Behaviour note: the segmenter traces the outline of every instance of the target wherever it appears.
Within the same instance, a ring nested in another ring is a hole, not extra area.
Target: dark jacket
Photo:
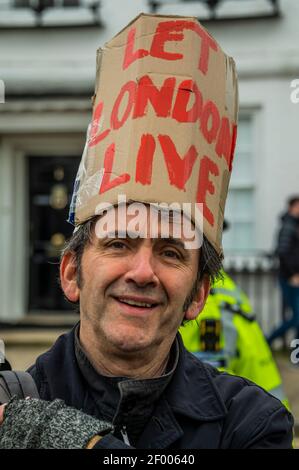
[[[163,393],[151,418],[142,433],[137,443],[136,448],[184,449],[239,448],[291,448],[293,419],[281,402],[256,385],[242,378],[219,372],[211,366],[202,363],[184,348],[181,338],[179,336],[179,361],[171,381]],[[74,330],[60,337],[49,351],[40,356],[29,371],[36,381],[41,398],[47,400],[61,398],[69,405],[82,410],[87,414],[99,417],[99,411],[89,391],[77,365],[74,348]],[[127,448],[127,445],[110,434],[102,439],[95,447],[112,449]]]
[[[279,258],[280,264],[280,276],[285,279],[289,279],[293,274],[299,274],[299,219],[292,216],[287,213],[282,216],[281,222],[282,224],[279,233],[278,237],[277,254]]]

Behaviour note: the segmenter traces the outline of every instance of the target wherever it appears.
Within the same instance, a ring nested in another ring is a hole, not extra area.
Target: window
[[[101,26],[100,11],[100,0],[0,0],[0,28],[8,28],[15,27],[19,28],[46,27],[61,27],[84,26]]]
[[[252,118],[249,116],[240,116],[239,121],[236,151],[233,165],[233,169],[225,211],[225,217],[230,225],[229,229],[223,233],[223,244],[225,253],[230,254],[245,254],[254,251],[255,247],[255,205],[254,201],[255,191],[253,153],[253,131]]]

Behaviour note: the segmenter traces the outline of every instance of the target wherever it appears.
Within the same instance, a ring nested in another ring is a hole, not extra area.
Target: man
[[[41,400],[13,401],[7,405],[7,416],[2,427],[6,433],[0,437],[0,444],[4,447],[32,446],[67,447],[86,446],[91,437],[89,429],[95,434],[114,430],[97,442],[97,448],[123,448],[130,446],[141,448],[233,448],[290,447],[292,438],[292,418],[281,403],[247,380],[220,373],[210,366],[203,364],[184,349],[181,339],[176,333],[182,321],[194,319],[203,306],[209,290],[209,278],[216,274],[214,266],[220,263],[215,253],[209,264],[207,256],[213,250],[206,240],[200,250],[184,250],[183,239],[177,240],[120,238],[98,239],[92,228],[96,222],[91,220],[80,227],[74,235],[64,253],[61,264],[61,284],[67,298],[73,302],[80,300],[81,322],[71,332],[59,338],[51,350],[40,357],[31,371],[40,392]],[[84,411],[86,416],[55,402],[58,397],[68,405]],[[15,427],[16,411],[22,416],[22,424]],[[26,440],[23,428],[29,424],[31,428],[30,436]],[[42,426],[41,421],[45,415],[52,419]],[[93,421],[88,415],[98,418],[99,422]],[[75,432],[71,422],[78,423]]]
[[[184,320],[193,320],[202,309],[209,292],[210,283],[219,272],[222,258],[221,237],[225,199],[232,165],[237,116],[237,93],[234,63],[194,18],[167,17],[142,14],[107,44],[98,58],[98,73],[92,125],[76,181],[69,217],[77,227],[63,254],[60,269],[61,286],[67,299],[79,304],[80,322],[71,332],[59,338],[50,351],[39,357],[30,371],[36,382],[41,399],[11,400],[2,411],[3,424],[0,428],[0,448],[152,448],[174,449],[291,447],[293,419],[281,402],[245,379],[224,374],[198,360],[184,348],[178,329]]]
[[[284,336],[287,331],[291,328],[295,328],[295,337],[299,339],[299,196],[292,196],[288,202],[288,210],[282,217],[282,224],[279,232],[278,239],[277,254],[279,258],[279,281],[282,293],[284,304],[291,309],[291,318],[280,325],[274,330],[268,338],[269,345],[277,338]]]

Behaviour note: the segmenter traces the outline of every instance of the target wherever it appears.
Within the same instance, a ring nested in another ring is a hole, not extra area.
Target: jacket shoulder
[[[55,398],[65,398],[60,390],[61,388],[65,388],[68,382],[66,378],[72,368],[73,361],[74,327],[71,331],[60,336],[57,339],[50,349],[38,357],[33,365],[29,367],[27,371],[31,375],[35,382],[40,395],[42,399],[51,400]]]
[[[292,448],[293,430],[294,421],[292,416],[283,404],[276,398],[259,386],[247,379],[224,372],[219,371],[213,367],[207,364],[203,364],[203,366],[210,377],[219,396],[223,401],[227,410],[227,413],[223,423],[222,442],[222,448]]]

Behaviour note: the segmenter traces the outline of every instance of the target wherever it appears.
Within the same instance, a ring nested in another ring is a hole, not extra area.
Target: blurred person
[[[278,240],[276,252],[279,259],[279,281],[284,305],[290,309],[291,313],[291,318],[284,321],[272,332],[268,338],[270,346],[274,340],[285,335],[292,327],[295,331],[295,337],[299,339],[299,195],[291,197],[288,201],[288,207],[287,211],[281,218],[281,226],[278,235]]]

